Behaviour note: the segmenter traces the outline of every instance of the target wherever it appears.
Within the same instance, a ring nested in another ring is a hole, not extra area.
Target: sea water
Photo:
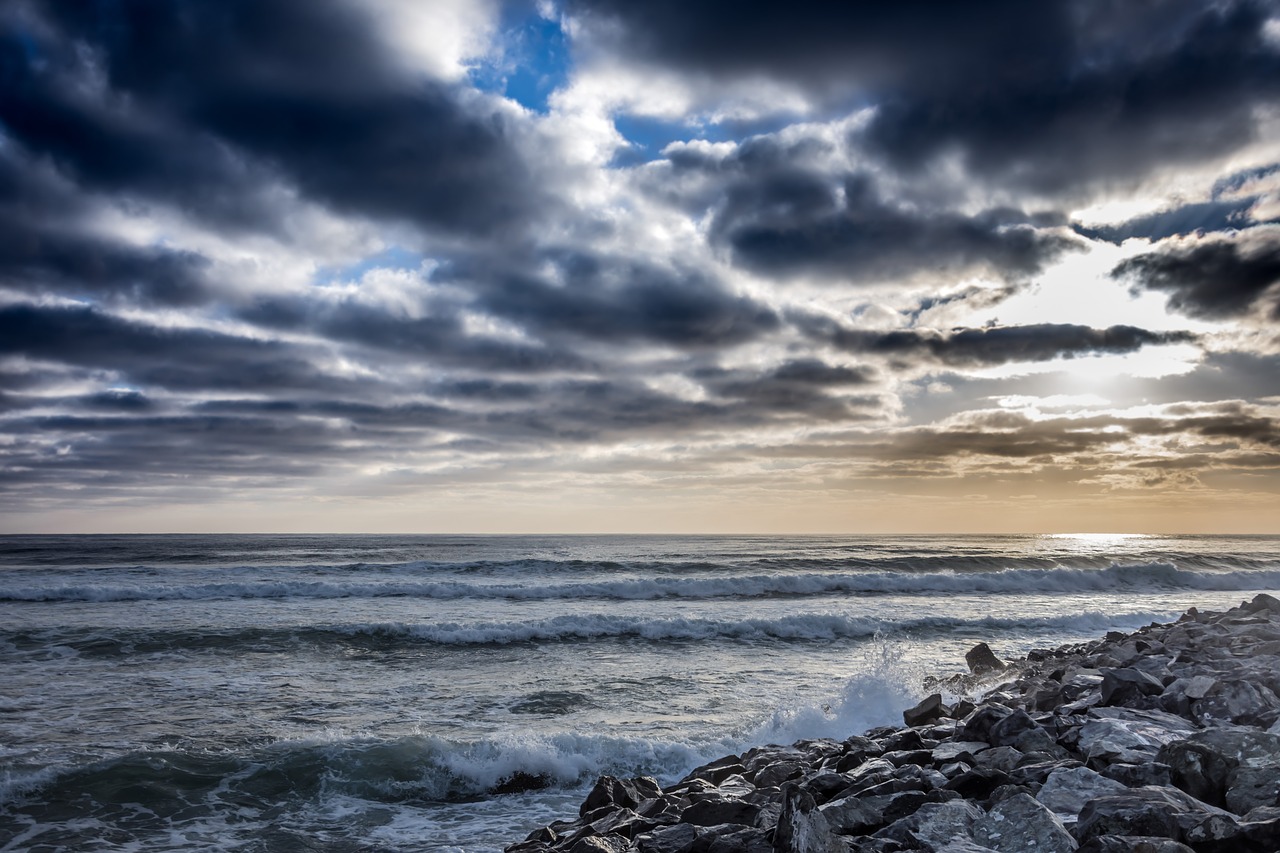
[[[1280,537],[1048,536],[972,537],[756,537],[188,536],[0,536],[0,850],[495,851],[553,819],[574,817],[584,792],[600,774],[677,779],[699,763],[758,744],[850,735],[901,719],[901,710],[923,696],[922,679],[964,670],[963,653],[981,640],[1006,657],[1177,617],[1186,607],[1224,608],[1261,591],[1280,590]]]

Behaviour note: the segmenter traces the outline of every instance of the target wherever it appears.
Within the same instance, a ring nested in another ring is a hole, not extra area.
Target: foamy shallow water
[[[1280,539],[1272,537],[796,537],[169,537],[0,537],[0,745],[0,850],[73,848],[87,850],[495,850],[554,818],[574,815],[585,788],[601,773],[676,778],[701,762],[760,743],[847,735],[897,720],[925,677],[962,669],[964,650],[984,639],[1005,656],[1172,618],[1189,606],[1224,607],[1280,586]],[[550,788],[496,796],[487,792],[516,772],[544,776]]]

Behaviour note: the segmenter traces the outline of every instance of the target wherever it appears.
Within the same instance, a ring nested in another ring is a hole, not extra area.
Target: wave
[[[1232,591],[1280,588],[1280,569],[1220,570],[1190,570],[1165,561],[1094,568],[1067,567],[1006,569],[982,572],[887,572],[883,571],[729,574],[701,577],[664,576],[562,583],[478,583],[458,581],[323,581],[293,580],[226,582],[180,585],[152,584],[83,584],[10,588],[0,593],[0,602],[103,602],[258,599],[322,599],[406,597],[432,599],[570,600],[575,599],[631,600],[745,598],[847,594],[995,594],[1169,590]]]
[[[1072,615],[964,618],[936,616],[896,621],[838,613],[799,614],[772,618],[719,619],[691,617],[649,617],[608,614],[576,614],[528,621],[411,623],[392,622],[282,628],[246,628],[199,632],[150,629],[98,630],[73,634],[55,631],[0,633],[0,638],[11,651],[49,659],[71,655],[108,657],[165,652],[236,649],[262,651],[295,650],[300,644],[321,646],[335,644],[387,651],[408,644],[452,648],[472,646],[603,641],[672,642],[715,641],[740,642],[833,642],[899,634],[929,636],[955,632],[982,637],[1011,632],[1089,633],[1117,628],[1132,628],[1176,618],[1177,611],[1143,611],[1116,613],[1089,611]]]

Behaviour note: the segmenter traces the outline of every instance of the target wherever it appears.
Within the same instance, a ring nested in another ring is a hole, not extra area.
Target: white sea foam
[[[468,599],[545,600],[592,599],[640,600],[823,595],[846,593],[873,594],[945,594],[950,593],[997,594],[1172,590],[1229,591],[1280,588],[1280,569],[1228,570],[1193,570],[1162,562],[1096,567],[1017,568],[989,571],[883,571],[723,574],[704,577],[659,576],[569,583],[476,583],[453,581],[419,582],[397,581],[360,582],[295,580],[226,582],[195,584],[69,584],[16,587],[0,592],[0,601],[75,601],[98,602],[165,600],[271,599],[303,598],[310,599],[405,597],[447,600]]]

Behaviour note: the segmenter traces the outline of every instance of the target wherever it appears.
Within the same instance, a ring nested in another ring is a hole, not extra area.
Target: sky
[[[1257,0],[898,0],[878,3],[573,0],[10,0],[0,7],[0,532],[1280,532],[1280,3]]]

